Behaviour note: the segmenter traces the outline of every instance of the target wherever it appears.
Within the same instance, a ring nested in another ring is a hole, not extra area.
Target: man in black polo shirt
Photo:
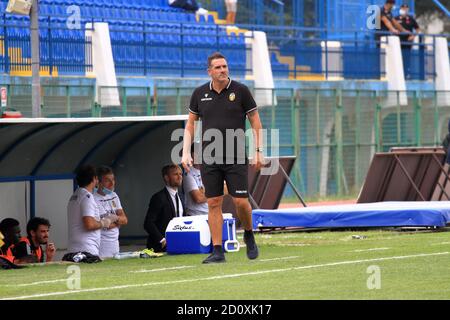
[[[414,17],[408,14],[409,12],[409,7],[407,4],[403,4],[398,12],[401,14],[394,19],[405,29],[412,34],[403,34],[400,36],[402,51],[404,69],[405,77],[410,79],[410,69],[411,51],[413,43],[415,36],[414,32],[416,33],[420,33],[420,29],[418,24]]]
[[[380,32],[376,34],[377,42],[383,36],[388,36],[387,32],[391,32],[391,33],[396,35],[402,32],[409,32],[401,26],[393,17],[392,14],[392,10],[395,4],[395,0],[386,0],[385,4],[381,7],[380,12]],[[378,43],[378,47],[380,45],[379,41]]]
[[[258,258],[258,250],[252,230],[252,209],[248,199],[248,165],[245,153],[245,123],[247,116],[252,127],[255,144],[255,155],[253,160],[256,170],[260,170],[263,162],[261,124],[256,104],[248,88],[244,85],[229,78],[226,58],[221,54],[217,52],[208,57],[208,71],[211,81],[199,87],[193,92],[189,108],[189,116],[184,135],[182,164],[187,172],[192,165],[192,160],[190,152],[191,145],[194,135],[194,123],[201,118],[203,147],[201,171],[201,175],[208,204],[208,219],[214,247],[213,253],[202,262],[205,263],[215,263],[226,262],[222,246],[222,233],[223,223],[222,208],[224,185],[224,181],[226,181],[228,192],[233,198],[237,210],[237,214],[245,230],[244,235],[244,241],[247,247],[247,258],[252,259]]]

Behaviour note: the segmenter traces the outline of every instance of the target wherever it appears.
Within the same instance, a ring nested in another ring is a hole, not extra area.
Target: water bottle
[[[74,256],[73,257],[73,261],[77,263],[81,261],[85,258],[87,257],[82,253],[80,252],[78,253]]]
[[[118,253],[112,258],[117,259],[122,259],[135,258],[139,257],[140,252],[121,252],[123,253]]]

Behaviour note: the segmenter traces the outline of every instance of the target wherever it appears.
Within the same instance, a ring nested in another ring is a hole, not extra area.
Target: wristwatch
[[[259,147],[258,147],[254,150],[257,152],[262,153],[263,151],[263,149]]]

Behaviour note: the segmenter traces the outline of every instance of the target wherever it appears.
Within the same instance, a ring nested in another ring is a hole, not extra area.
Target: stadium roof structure
[[[108,164],[114,167],[119,161],[134,144],[149,137],[156,129],[177,121],[180,128],[188,116],[155,116],[150,117],[86,118],[38,118],[6,119],[0,120],[0,177],[34,176],[39,175],[52,175],[72,173],[80,166],[87,163],[99,163]]]
[[[74,173],[78,167],[84,164],[112,166],[117,180],[116,190],[129,218],[129,224],[121,230],[121,236],[130,237],[143,237],[142,221],[151,195],[162,188],[164,184],[161,174],[161,168],[171,162],[172,149],[181,141],[186,116],[129,117],[111,118],[84,118],[6,119],[0,120],[0,201],[0,216],[14,217],[24,225],[29,218],[35,216],[45,217],[51,221],[53,238],[60,248],[65,248],[67,241],[67,223],[66,210],[67,202],[75,187]],[[178,128],[180,141],[172,141],[172,135]]]

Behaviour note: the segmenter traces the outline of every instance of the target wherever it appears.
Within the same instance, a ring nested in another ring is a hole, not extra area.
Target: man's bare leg
[[[252,209],[250,204],[247,198],[233,198],[237,211],[238,218],[239,218],[244,229],[244,241],[247,247],[247,257],[252,260],[258,257],[259,253],[254,237],[252,223]]]
[[[223,196],[219,196],[221,197],[207,198],[208,206],[208,221],[211,233],[213,245],[222,245],[223,218],[222,211]]]
[[[208,205],[208,222],[210,229],[214,248],[213,249],[213,253],[209,256],[202,262],[205,264],[216,263],[220,263],[225,262],[225,258],[222,246],[222,240],[223,220],[222,211],[223,195],[218,197],[210,198],[207,199]]]

